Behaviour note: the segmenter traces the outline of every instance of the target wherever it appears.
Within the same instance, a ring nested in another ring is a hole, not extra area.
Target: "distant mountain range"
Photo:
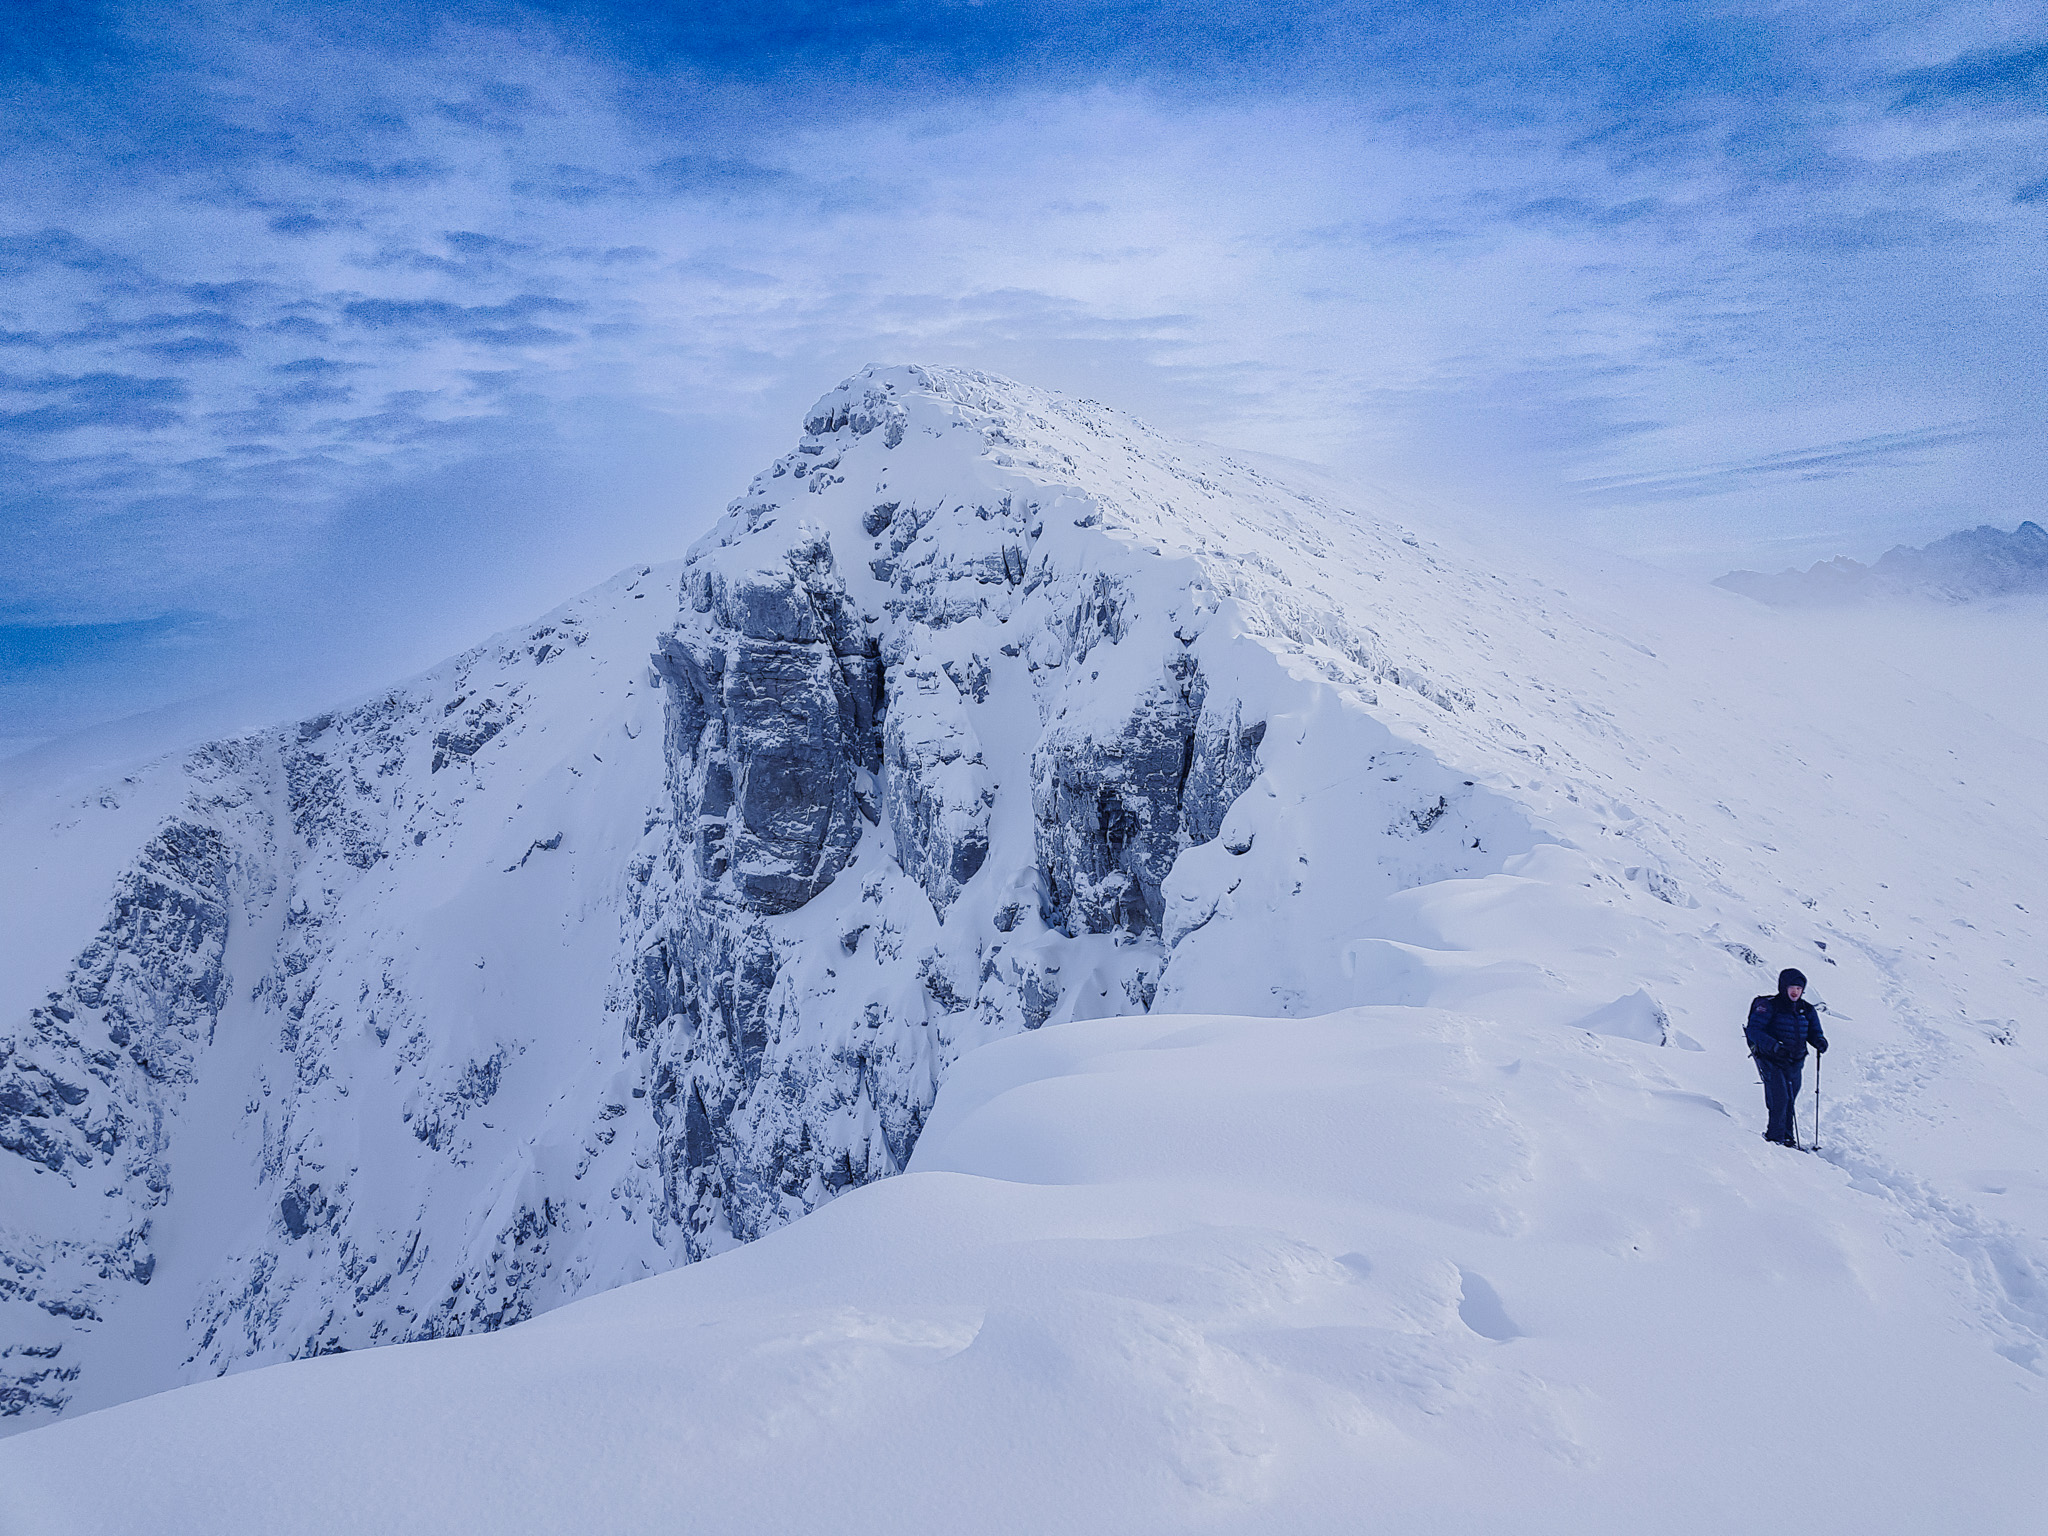
[[[2024,521],[2011,534],[1987,525],[1955,533],[1918,549],[1898,545],[1869,566],[1845,556],[1817,563],[1803,573],[1789,569],[1775,575],[1738,570],[1718,578],[1715,584],[1774,606],[1818,606],[1863,601],[1873,597],[1912,595],[1959,601],[2048,590],[2048,532],[2034,521]]]

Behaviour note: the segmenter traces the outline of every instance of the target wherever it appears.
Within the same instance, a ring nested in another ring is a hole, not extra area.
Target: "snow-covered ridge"
[[[904,1176],[872,1184],[759,1242],[496,1333],[292,1363],[132,1403],[0,1443],[10,1514],[48,1536],[483,1533],[766,1531],[1074,1533],[1524,1531],[1550,1536],[1718,1536],[1754,1507],[1816,1532],[1963,1530],[2017,1536],[2037,1527],[2046,1404],[2023,1367],[1985,1347],[1970,1275],[1883,1186],[1822,1160],[1765,1146],[1742,1120],[1737,1060],[1431,1008],[1384,1007],[1292,1020],[1153,1015],[1060,1025],[995,1043],[958,1064]]]
[[[6,1213],[17,1425],[243,1364],[496,1326],[756,1236],[910,1163],[941,1086],[975,1045],[1066,1021],[1149,1011],[1296,1017],[1367,1004],[1463,1009],[1540,1032],[1579,1029],[1676,1062],[1732,1103],[1729,1014],[1783,962],[1805,961],[1830,1012],[1889,1052],[1842,1105],[1843,1153],[1974,1277],[1973,1327],[2017,1361],[2037,1358],[2048,1319],[2025,1290],[2039,1241],[1971,1203],[1961,1164],[1901,1133],[1891,1108],[1902,1077],[1974,1093],[2024,1053],[2040,982],[2010,961],[2038,949],[2040,807],[2005,792],[2025,744],[1919,687],[1915,731],[1873,730],[1901,707],[1860,676],[1781,676],[1771,624],[1624,568],[1587,577],[1417,534],[1358,494],[1299,486],[1101,407],[957,369],[871,368],[819,402],[794,450],[764,472],[680,567],[622,580],[360,709],[197,754],[144,785],[119,898],[47,963],[55,998],[5,1028]],[[2039,1146],[2039,1107],[2013,1106],[1996,1160],[2017,1166]],[[1943,741],[1968,740],[1971,784]]]

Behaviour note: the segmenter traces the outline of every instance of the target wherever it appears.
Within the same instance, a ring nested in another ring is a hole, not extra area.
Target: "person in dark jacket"
[[[1763,1082],[1768,1116],[1767,1141],[1795,1147],[1794,1106],[1800,1087],[1808,1043],[1823,1054],[1829,1047],[1813,1005],[1803,1000],[1806,978],[1799,970],[1789,968],[1781,972],[1777,994],[1754,998],[1744,1033]]]

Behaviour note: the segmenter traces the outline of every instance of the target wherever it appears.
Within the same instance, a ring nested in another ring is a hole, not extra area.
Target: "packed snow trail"
[[[970,1054],[945,1087],[911,1169],[738,1251],[490,1335],[298,1362],[119,1407],[0,1444],[13,1519],[40,1536],[489,1531],[1183,1532],[1188,1531],[1722,1533],[1758,1522],[1818,1533],[1957,1530],[2003,1536],[2039,1529],[2048,1397],[1976,1327],[1963,1277],[1918,1259],[1911,1222],[1828,1163],[1763,1145],[1742,1110],[1701,1087],[1740,1077],[1705,1054],[1421,1008],[1371,1008],[1302,1021],[1157,1015],[1054,1026]]]

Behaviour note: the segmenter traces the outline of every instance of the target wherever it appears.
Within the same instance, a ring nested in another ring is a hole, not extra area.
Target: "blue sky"
[[[1710,576],[1737,563],[1775,567],[2040,514],[2048,353],[2048,26],[2032,6],[1100,4],[513,5],[64,5],[29,0],[0,49],[0,750],[93,720],[263,678],[306,689],[366,687],[540,610],[629,562],[678,554],[827,387],[868,360],[962,362],[1122,404],[1177,432],[1319,462],[1367,481]]]

